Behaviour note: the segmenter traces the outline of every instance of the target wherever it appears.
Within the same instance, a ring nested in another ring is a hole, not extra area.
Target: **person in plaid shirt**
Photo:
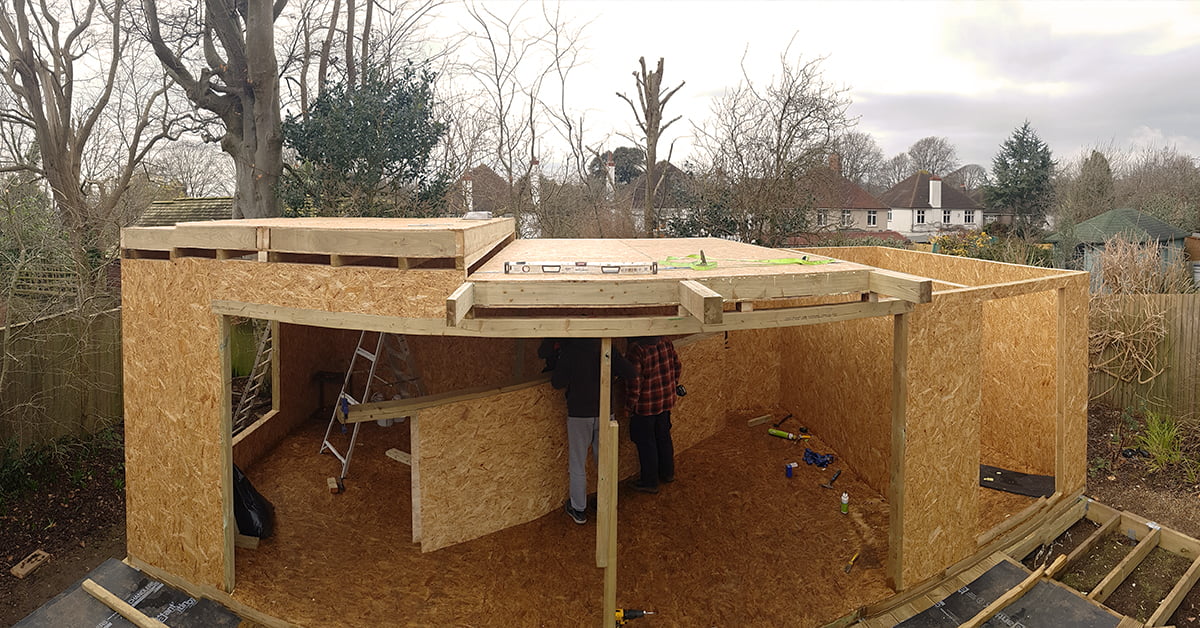
[[[646,337],[637,339],[630,343],[626,357],[639,375],[626,382],[627,401],[630,418],[630,435],[638,450],[641,471],[640,478],[631,483],[634,489],[645,493],[657,493],[659,482],[668,483],[674,481],[674,453],[671,429],[670,412],[675,402],[681,364],[672,342],[661,337]]]

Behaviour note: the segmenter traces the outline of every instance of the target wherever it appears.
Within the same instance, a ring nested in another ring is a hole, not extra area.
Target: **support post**
[[[611,364],[612,342],[610,337],[601,340],[600,365],[600,405],[599,409],[600,441],[598,486],[597,565],[604,568],[604,587],[602,627],[609,628],[614,620],[616,607],[616,572],[617,564],[616,545],[617,509],[618,423],[611,419]]]
[[[886,565],[886,573],[890,586],[898,593],[907,585],[903,575],[904,565],[904,517],[906,433],[907,377],[907,358],[909,342],[909,314],[898,314],[893,317],[893,357],[892,380],[890,472],[888,492],[889,510],[888,555]]]
[[[223,315],[219,317],[219,360],[221,364],[222,390],[219,405],[220,417],[218,423],[219,428],[221,493],[223,532],[222,550],[223,566],[223,588],[225,592],[232,592],[235,584],[235,540],[237,529],[233,502],[232,399],[231,317]],[[273,351],[273,361],[278,354],[278,351]]]
[[[1069,367],[1067,348],[1069,329],[1068,330],[1067,291],[1064,287],[1056,290],[1056,316],[1057,320],[1055,373],[1056,389],[1055,434],[1055,494],[1060,494],[1064,489],[1067,468],[1067,427],[1068,403],[1067,376]]]

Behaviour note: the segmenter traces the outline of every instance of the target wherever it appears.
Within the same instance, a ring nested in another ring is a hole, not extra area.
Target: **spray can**
[[[785,474],[787,478],[793,478],[793,470],[798,467],[798,463],[794,462],[785,464]]]
[[[800,435],[773,428],[769,428],[767,433],[773,436],[790,440],[801,440],[810,438],[810,436],[806,434],[798,434]]]
[[[848,514],[848,507],[849,497],[847,492],[843,492],[841,496],[841,514]]]

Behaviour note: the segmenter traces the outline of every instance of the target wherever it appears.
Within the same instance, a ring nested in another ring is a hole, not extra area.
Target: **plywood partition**
[[[1058,290],[1058,366],[1059,380],[1057,416],[1058,426],[1056,477],[1057,481],[1056,490],[1068,496],[1085,488],[1087,473],[1087,359],[1088,343],[1087,328],[1089,297],[1088,274],[1075,275],[1068,286]]]
[[[421,506],[421,550],[431,551],[529,521],[561,506],[567,493],[565,445],[565,403],[562,393],[546,383],[481,399],[474,399],[423,410],[418,413],[420,465],[419,491]]]
[[[197,582],[220,588],[226,585],[225,531],[222,492],[223,471],[221,404],[229,405],[224,390],[218,318],[201,305],[212,290],[209,274],[196,267],[183,274],[169,261],[124,260],[122,265],[127,524],[127,549],[130,555]]]
[[[966,304],[955,307],[919,307],[909,315],[909,340],[906,359],[907,385],[905,409],[905,457],[901,464],[905,507],[898,525],[903,544],[903,583],[918,582],[975,550],[974,526],[978,518],[978,469],[980,449],[981,389],[982,375],[977,363],[983,335],[977,323],[982,313],[982,304]]]
[[[891,317],[864,319],[781,330],[780,398],[784,407],[796,414],[796,425],[804,425],[842,455],[842,461],[877,492],[886,493],[888,482],[892,356]]]
[[[981,439],[986,451],[993,452],[997,459],[984,458],[981,462],[1021,472],[1054,475],[1055,457],[1057,368],[1056,349],[1057,323],[1057,303],[1055,289],[1032,294],[988,301],[983,304],[983,343],[980,356],[984,376]]]

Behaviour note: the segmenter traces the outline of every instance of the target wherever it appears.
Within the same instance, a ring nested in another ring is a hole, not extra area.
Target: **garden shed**
[[[122,231],[123,331],[129,562],[275,625],[489,624],[517,614],[554,626],[607,617],[618,604],[660,609],[660,625],[725,624],[747,618],[812,625],[910,589],[1083,491],[1086,467],[1086,274],[883,248],[777,250],[716,239],[516,240],[512,219],[311,219],[199,222]],[[594,533],[557,517],[566,494],[564,402],[548,382],[535,351],[542,338],[604,338],[603,361],[628,338],[647,335],[674,337],[689,392],[672,415],[681,478],[660,496],[618,496],[617,480],[633,473],[637,461],[615,421],[602,429]],[[402,336],[423,386],[420,395],[366,402],[342,415],[332,428],[363,426],[343,493],[330,494],[325,482],[341,465],[319,451],[337,388],[364,331]],[[272,409],[235,436],[232,425],[230,332],[239,319],[263,320],[273,331]],[[782,470],[805,446],[767,436],[765,430],[787,414],[812,435],[809,447],[834,453],[853,507],[846,518],[815,468],[788,483]],[[235,461],[277,509],[277,534],[254,548],[240,546],[234,523],[232,469]],[[1055,477],[1054,494],[1035,502],[1010,501],[979,488],[979,464]],[[866,554],[856,570],[842,574],[852,549]],[[675,577],[670,592],[655,583]]]

